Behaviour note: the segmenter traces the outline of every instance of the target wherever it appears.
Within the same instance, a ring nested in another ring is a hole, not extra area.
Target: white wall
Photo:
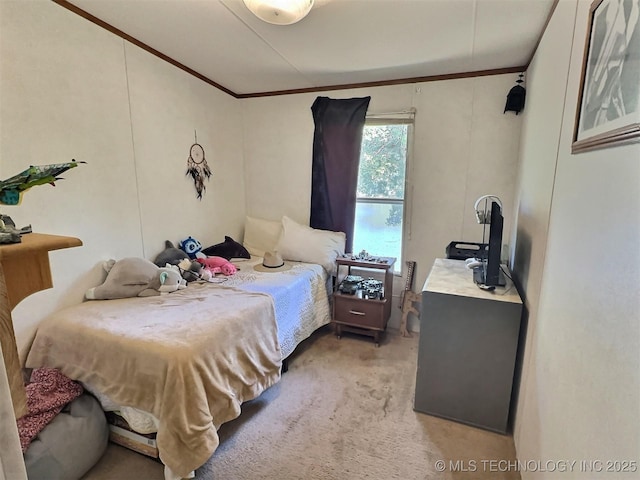
[[[529,313],[527,343],[519,400],[515,439],[519,460],[638,461],[640,449],[640,325],[638,321],[640,262],[640,144],[613,147],[575,155],[571,155],[571,143],[590,2],[565,0],[560,2],[528,74],[528,91],[534,99],[523,128],[522,157],[515,264],[519,280],[525,285]],[[578,464],[571,473],[524,473],[522,478],[591,478]],[[638,472],[629,474],[611,473],[606,478],[640,478]]]
[[[31,224],[36,232],[80,237],[85,246],[50,253],[54,287],[23,300],[13,312],[14,325],[23,356],[35,326],[48,312],[82,301],[85,289],[102,281],[101,261],[139,255],[151,259],[164,248],[165,238],[175,242],[192,235],[206,246],[222,241],[225,234],[240,237],[245,213],[241,113],[236,100],[49,1],[5,1],[0,2],[0,53],[2,60],[0,95],[2,101],[0,143],[0,174],[5,179],[29,166],[77,160],[88,162],[64,174],[55,187],[39,186],[26,193],[20,206],[0,208],[20,226]],[[202,201],[197,200],[193,183],[185,174],[189,149],[193,142],[195,129],[213,173]]]
[[[415,133],[408,189],[410,236],[404,245],[406,260],[415,260],[417,264],[414,289],[420,291],[435,258],[444,257],[447,244],[452,241],[482,241],[482,227],[476,223],[473,204],[480,195],[490,193],[499,195],[504,202],[506,215],[504,242],[508,243],[514,201],[521,118],[512,113],[503,114],[507,94],[517,78],[514,74],[413,84],[250,99],[242,101],[245,133],[246,201],[248,215],[278,220],[283,214],[307,225],[309,221],[311,186],[311,162],[314,125],[310,108],[316,97],[345,98],[371,96],[368,112],[376,113],[404,111],[416,107]],[[392,326],[398,326],[399,309],[393,309]],[[394,290],[397,297],[405,284],[398,278]]]
[[[522,405],[528,398],[524,393],[531,371],[527,368],[535,352],[536,322],[547,242],[548,226],[555,177],[559,143],[567,84],[566,79],[571,51],[576,4],[572,1],[559,3],[547,28],[546,33],[527,72],[527,103],[523,119],[519,173],[518,177],[516,223],[511,242],[514,246],[512,265],[524,299],[525,311],[521,328],[521,374],[519,383],[523,386],[515,406],[517,413],[523,409]],[[528,432],[522,432],[523,423],[518,420],[514,433],[516,442],[529,436]],[[528,408],[537,409],[535,401]],[[545,72],[556,72],[546,76]]]

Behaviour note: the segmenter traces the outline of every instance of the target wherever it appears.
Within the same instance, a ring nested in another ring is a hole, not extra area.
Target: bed
[[[157,445],[167,476],[185,477],[208,459],[219,445],[217,430],[220,425],[237,417],[242,403],[255,398],[280,379],[282,361],[290,355],[298,344],[330,320],[327,272],[321,265],[297,262],[288,271],[269,273],[256,272],[253,267],[261,258],[254,257],[238,264],[240,270],[221,283],[191,283],[186,289],[162,296],[116,300],[90,301],[65,309],[44,320],[38,328],[26,365],[30,368],[46,366],[60,369],[67,376],[82,383],[99,397],[103,406],[107,403],[145,413],[157,421]]]

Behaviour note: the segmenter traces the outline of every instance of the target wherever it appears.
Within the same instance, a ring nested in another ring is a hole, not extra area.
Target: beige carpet
[[[292,479],[317,480],[369,479],[373,480],[490,479],[519,479],[520,475],[499,461],[516,459],[512,438],[415,412],[413,406],[418,338],[400,338],[397,331],[389,330],[378,349],[368,337],[349,335],[338,340],[326,327],[299,347],[281,381],[257,399],[244,405],[242,416],[219,429],[221,444],[210,460],[197,471],[197,479],[216,480]],[[85,476],[83,480],[129,479],[163,480],[162,465],[111,443],[102,460]],[[445,471],[438,471],[438,460],[444,461]],[[467,472],[452,472],[455,463]]]

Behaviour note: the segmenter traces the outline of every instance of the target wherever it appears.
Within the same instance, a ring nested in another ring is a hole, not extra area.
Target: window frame
[[[401,258],[397,258],[393,271],[393,275],[401,277],[404,275],[405,267],[404,261],[407,243],[411,238],[411,219],[413,191],[413,185],[410,180],[413,172],[413,164],[412,160],[415,125],[415,109],[407,112],[384,114],[368,114],[365,120],[365,127],[370,126],[397,125],[407,125],[407,137],[405,159],[404,198],[402,199],[383,197],[360,197],[356,195],[356,203],[373,204],[403,205],[403,212],[401,238]],[[399,267],[396,271],[395,267]]]

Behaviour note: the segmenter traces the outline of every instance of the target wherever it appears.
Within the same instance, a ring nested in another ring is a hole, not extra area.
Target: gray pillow
[[[29,480],[72,480],[79,479],[96,464],[106,450],[109,433],[105,415],[98,401],[91,395],[83,394],[69,404],[39,433],[37,438],[32,441],[24,456],[27,473]]]

